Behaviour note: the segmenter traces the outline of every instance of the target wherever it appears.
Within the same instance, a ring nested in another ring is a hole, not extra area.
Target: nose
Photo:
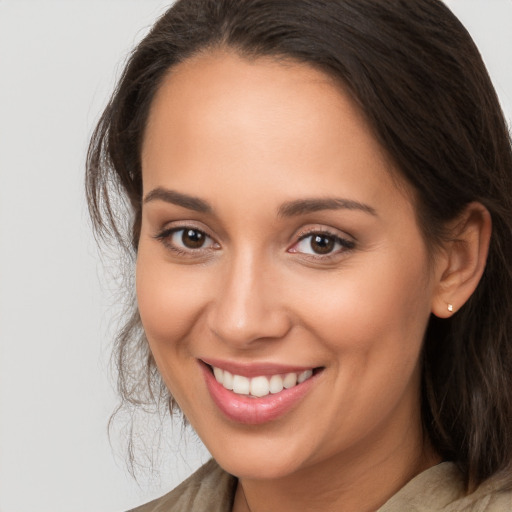
[[[226,262],[223,271],[219,273],[218,289],[208,311],[208,324],[211,331],[225,343],[240,349],[252,347],[258,341],[277,339],[284,337],[291,327],[291,318],[281,297],[275,268],[270,264],[264,264],[261,259],[250,253],[246,252]]]

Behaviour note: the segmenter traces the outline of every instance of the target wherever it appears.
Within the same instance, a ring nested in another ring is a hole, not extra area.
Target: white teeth
[[[313,371],[311,369],[303,371],[299,374],[293,372],[283,375],[277,374],[269,377],[263,376],[258,376],[253,378],[249,378],[239,375],[234,375],[227,371],[216,367],[212,367],[215,378],[225,388],[238,394],[249,395],[256,397],[262,397],[266,396],[270,393],[275,394],[280,392],[284,389],[289,389],[298,384],[302,383],[313,375]]]
[[[250,384],[250,394],[257,397],[262,397],[268,395],[270,391],[268,378],[261,376],[257,377],[251,379]]]
[[[217,381],[218,382],[222,384],[223,382],[223,376],[224,372],[223,370],[219,368],[213,367],[213,369],[214,375]]]
[[[230,372],[226,371],[224,371],[223,379],[222,383],[225,388],[229,390],[233,390],[233,376]]]
[[[299,384],[303,382],[312,376],[313,374],[312,370],[306,370],[299,375],[297,381]]]
[[[250,393],[250,382],[249,378],[242,376],[238,375],[234,375],[233,378],[233,391],[238,394],[242,394],[247,395]]]
[[[281,376],[279,375],[273,375],[270,379],[269,385],[269,389],[270,393],[274,393],[273,394],[281,392],[283,389],[283,380]]]
[[[297,383],[297,374],[295,373],[288,373],[284,378],[283,383],[284,389],[288,389],[295,386]]]

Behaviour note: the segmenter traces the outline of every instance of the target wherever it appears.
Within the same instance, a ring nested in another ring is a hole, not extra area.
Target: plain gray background
[[[180,426],[174,428],[164,455],[161,478],[143,478],[138,486],[127,474],[122,459],[112,453],[105,427],[116,402],[108,371],[109,346],[116,309],[115,285],[102,268],[88,224],[83,191],[83,170],[87,140],[130,48],[140,39],[169,2],[161,0],[0,0],[0,512],[115,512],[127,509],[169,490],[207,458],[207,452],[189,435],[186,450],[177,451],[178,444],[183,445]],[[479,46],[493,78],[509,121],[512,117],[512,0],[449,0],[449,4],[471,32]]]

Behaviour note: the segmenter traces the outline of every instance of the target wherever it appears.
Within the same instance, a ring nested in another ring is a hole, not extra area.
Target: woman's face
[[[227,52],[197,57],[175,67],[165,80],[152,105],[142,151],[144,203],[137,266],[138,305],[150,347],[166,385],[209,450],[225,469],[240,477],[277,478],[330,461],[343,465],[370,458],[374,462],[417,445],[420,433],[419,355],[435,289],[425,247],[407,185],[399,182],[389,161],[351,98],[322,73],[305,65],[261,59],[249,62]]]

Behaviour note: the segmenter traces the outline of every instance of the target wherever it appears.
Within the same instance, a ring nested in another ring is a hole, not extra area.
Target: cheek
[[[354,268],[340,273],[323,286],[323,293],[317,293],[312,298],[308,312],[309,325],[330,355],[333,396],[339,397],[339,405],[332,409],[332,425],[343,425],[347,432],[351,432],[354,440],[364,431],[370,432],[402,404],[403,415],[411,417],[418,398],[418,364],[425,330],[430,313],[428,283],[421,260],[410,259],[408,263],[399,265],[389,265],[390,258],[380,260],[373,259],[373,265],[364,265],[364,270],[358,271]]]
[[[425,272],[424,254],[420,251],[411,253],[411,257],[397,265],[395,255],[383,251],[380,258],[372,258],[371,264],[361,263],[336,274],[317,287],[318,291],[308,294],[305,289],[302,296],[309,296],[305,313],[321,338],[335,351],[351,352],[360,356],[370,358],[378,354],[388,359],[394,355],[403,358],[409,354],[411,358],[416,358],[419,352],[430,313],[431,292],[428,278]],[[311,288],[310,284],[305,283],[305,288]],[[403,364],[410,364],[406,359]]]
[[[191,363],[195,368],[195,362],[191,332],[201,316],[201,306],[204,302],[203,292],[205,288],[186,271],[183,267],[178,271],[171,265],[155,257],[153,252],[140,247],[136,266],[136,285],[138,306],[143,327],[156,364],[165,384],[183,412],[192,422],[196,422],[193,408],[190,407],[190,396],[200,396],[198,380],[190,379]]]
[[[141,247],[138,255],[136,271],[136,285],[138,306],[143,326],[152,351],[157,361],[167,351],[175,352],[184,348],[184,340],[200,315],[201,305],[205,300],[204,293],[205,287],[199,285],[191,273],[187,272],[182,269],[178,272],[174,271],[172,265],[152,257],[150,252]]]

